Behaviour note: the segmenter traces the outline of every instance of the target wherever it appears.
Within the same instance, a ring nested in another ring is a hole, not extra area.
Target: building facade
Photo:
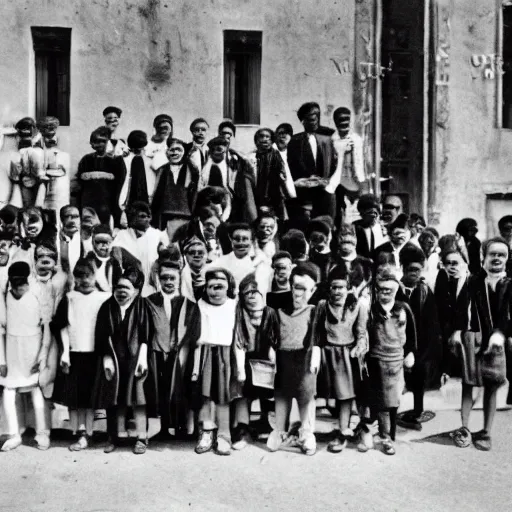
[[[332,110],[341,105],[353,108],[355,129],[364,136],[366,166],[374,191],[400,193],[410,212],[425,213],[429,222],[444,232],[453,231],[460,217],[475,217],[484,233],[494,234],[495,219],[508,210],[512,194],[509,168],[512,163],[512,82],[509,88],[508,53],[512,53],[511,16],[512,3],[507,0],[263,0],[173,0],[9,0],[2,5],[0,63],[1,123],[5,139],[0,157],[1,192],[3,196],[9,151],[14,145],[12,125],[25,115],[57,114],[63,125],[59,131],[61,148],[71,153],[73,173],[81,156],[89,151],[89,133],[103,122],[101,111],[111,103],[123,109],[119,134],[125,137],[133,128],[151,132],[153,117],[166,112],[175,119],[175,134],[189,141],[188,124],[199,115],[209,120],[212,133],[224,117],[233,117],[238,127],[235,146],[246,151],[252,148],[252,137],[258,126],[276,127],[280,122],[290,122],[298,132],[301,128],[295,112],[302,102],[314,100],[322,106],[322,125],[332,126]]]

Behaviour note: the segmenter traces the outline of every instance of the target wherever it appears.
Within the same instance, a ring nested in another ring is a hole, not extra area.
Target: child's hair
[[[134,288],[138,290],[138,291],[142,290],[143,285],[145,280],[144,275],[141,270],[135,267],[128,267],[122,274],[117,280],[114,287],[116,287],[121,279],[125,279],[131,282]]]
[[[30,274],[30,268],[29,264],[23,261],[19,261],[13,263],[8,269],[8,278],[11,283],[16,283],[16,285],[22,285],[28,283],[28,278]]]
[[[250,225],[246,223],[232,223],[228,225],[228,232],[230,237],[232,237],[236,230],[242,230],[250,232],[252,238],[253,234],[252,229]]]
[[[276,129],[275,131],[276,133],[281,130],[285,132],[287,134],[291,136],[293,136],[293,128],[291,124],[287,123],[281,123]]]
[[[502,230],[503,231],[504,228],[507,223],[512,223],[512,215],[506,215],[499,219],[498,223],[498,227],[501,233]]]
[[[219,217],[218,214],[217,210],[210,206],[202,206],[197,212],[197,216],[201,222],[203,222],[212,217]]]
[[[190,131],[192,132],[197,124],[202,123],[206,124],[209,128],[209,123],[203,118],[197,118],[193,120],[190,126]]]
[[[92,227],[92,236],[94,236],[100,234],[107,234],[112,237],[112,231],[110,227],[108,225],[104,224],[99,224]]]
[[[273,142],[275,142],[275,134],[273,130],[272,129],[263,127],[257,130],[254,135],[254,143],[257,144],[259,136],[263,133],[268,132],[270,135],[272,143]]]
[[[477,228],[477,222],[475,219],[469,218],[465,218],[458,222],[456,229],[456,233],[460,234],[461,236],[465,238],[469,236],[469,230]]]
[[[158,262],[158,274],[160,274],[161,270],[167,268],[167,269],[171,269],[179,272],[181,271],[182,265],[179,261],[174,261],[171,259],[162,259],[164,260]]]
[[[169,123],[173,128],[173,120],[171,116],[167,114],[158,114],[154,119],[153,123],[153,127],[155,128],[159,125],[164,122],[165,122]]]
[[[46,116],[39,119],[38,118],[37,125],[38,129],[41,131],[45,128],[53,127],[53,128],[57,129],[60,125],[59,119],[53,116]]]
[[[334,110],[333,115],[333,120],[337,120],[337,117],[342,116],[348,118],[352,117],[351,116],[351,111],[349,108],[345,107],[339,107]]]
[[[272,265],[273,265],[279,260],[284,259],[288,259],[291,261],[293,261],[290,253],[286,251],[279,251],[275,253],[275,254],[272,258]]]
[[[299,262],[293,269],[290,276],[290,282],[293,282],[294,276],[307,276],[311,278],[316,284],[320,281],[320,271],[318,266],[308,261],[303,262]]]
[[[424,217],[416,213],[411,213],[409,217],[409,224],[412,228],[413,227],[418,224],[419,224],[424,227],[426,227],[426,223]]]
[[[507,248],[508,252],[510,252],[509,246],[507,242],[504,238],[500,236],[496,236],[485,241],[482,245],[482,253],[484,258],[486,257],[487,253],[487,252],[492,244],[499,243],[505,245]]]
[[[105,126],[100,126],[91,132],[90,139],[90,143],[91,143],[95,142],[98,138],[102,138],[109,139],[110,137],[110,130]]]
[[[36,122],[33,118],[29,117],[25,117],[21,119],[15,124],[15,128],[17,131],[25,129],[29,129],[34,130],[36,127]]]
[[[182,146],[184,149],[185,145],[185,142],[182,140],[178,138],[173,137],[169,137],[166,142],[168,148],[169,148],[174,144],[178,144]]]
[[[208,206],[212,204],[219,205],[222,207],[223,211],[226,209],[229,203],[228,194],[224,188],[222,187],[207,186],[198,192],[196,200],[195,211],[195,216],[200,208],[204,206]]]
[[[441,259],[443,263],[444,263],[448,255],[453,254],[459,254],[467,264],[469,260],[467,253],[461,248],[455,235],[448,234],[441,237],[438,243],[441,253]]]
[[[327,280],[329,284],[336,280],[342,280],[346,281],[350,288],[350,283],[351,277],[346,266],[344,264],[340,264],[333,267],[329,272]]]
[[[282,236],[281,242],[281,249],[288,252],[292,257],[293,261],[305,256],[307,252],[307,242],[303,232],[297,229],[291,229]]]
[[[36,246],[34,252],[34,257],[36,262],[38,260],[43,256],[38,254],[39,253],[39,249],[43,249],[49,252],[51,254],[45,254],[45,256],[49,256],[51,258],[57,263],[58,258],[58,254],[57,249],[54,243],[50,240],[41,240]]]
[[[135,215],[140,212],[140,213],[144,213],[150,216],[151,214],[151,210],[149,204],[144,201],[134,201],[129,207],[127,211],[127,215],[131,217]]]
[[[210,280],[218,278],[220,273],[223,278],[227,280],[228,286],[227,294],[228,298],[234,299],[235,297],[236,284],[233,276],[227,269],[218,267],[220,268],[212,268],[205,272],[205,285],[207,285]],[[205,288],[205,297],[206,295],[206,286]]]
[[[227,127],[231,129],[233,132],[233,136],[236,137],[236,127],[234,123],[230,120],[225,120],[219,124],[218,129],[219,135],[223,129]]]
[[[318,103],[314,102],[307,102],[303,104],[302,104],[298,110],[297,115],[300,121],[302,121],[310,111],[315,109],[316,110],[320,111],[320,107]]]
[[[80,258],[76,263],[73,270],[73,274],[74,278],[86,275],[93,275],[96,273],[96,269],[92,260],[85,258]]]
[[[426,258],[424,253],[422,249],[416,246],[415,244],[410,243],[406,244],[399,254],[400,264],[405,268],[412,263],[418,263],[424,266]]]

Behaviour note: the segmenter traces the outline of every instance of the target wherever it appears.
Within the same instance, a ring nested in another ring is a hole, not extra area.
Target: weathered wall
[[[71,85],[71,125],[60,129],[62,147],[71,153],[74,167],[82,155],[90,150],[88,140],[91,130],[103,123],[101,112],[108,103],[120,106],[124,111],[119,132],[123,136],[136,127],[151,132],[152,120],[157,113],[167,112],[175,118],[175,134],[189,140],[188,126],[193,117],[202,116],[210,120],[212,128],[223,118],[223,29],[263,30],[261,110],[261,124],[275,128],[279,122],[289,121],[299,130],[296,110],[303,101],[317,100],[323,109],[323,124],[333,125],[329,115],[336,106],[352,104],[352,93],[354,2],[323,0],[312,2],[300,0],[135,0],[5,0],[2,4],[0,34],[0,124],[8,126],[21,117],[34,112],[34,67],[30,26],[59,26],[72,27]],[[243,128],[235,145],[244,149],[251,149],[254,128]]]
[[[467,0],[436,0],[439,8],[449,13],[449,25],[444,28],[449,34],[449,73],[448,92],[444,109],[438,110],[436,136],[435,182],[434,217],[438,217],[441,232],[453,231],[458,221],[464,217],[473,217],[478,221],[482,235],[486,235],[486,192],[508,192],[512,187],[512,130],[497,129],[497,80],[484,79],[482,70],[472,67],[471,55],[497,54],[498,11],[495,2]]]

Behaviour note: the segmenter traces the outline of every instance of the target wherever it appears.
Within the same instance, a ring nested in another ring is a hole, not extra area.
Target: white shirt
[[[162,292],[164,307],[165,312],[168,319],[170,319],[172,310],[171,305],[171,299],[177,295],[171,295],[167,294],[162,291]]]
[[[143,158],[145,171],[146,181],[149,199],[149,203],[151,203],[156,187],[160,173],[159,168],[161,165],[155,169],[153,166],[153,160],[146,155],[144,151],[139,155]],[[119,204],[122,209],[125,209],[127,200],[129,196],[131,183],[131,165],[134,157],[137,156],[130,152],[130,154],[124,158],[127,174],[120,193],[119,200]]]
[[[72,238],[69,237],[63,233],[63,237],[67,240],[68,246],[68,259],[69,263],[70,273],[72,273],[77,262],[80,257],[82,244],[80,232],[79,231],[74,234]]]
[[[365,227],[364,229],[368,243],[368,247],[371,249],[375,249],[387,241],[387,238],[383,234],[382,228],[379,223],[377,223],[370,227]],[[374,244],[372,248],[371,241],[371,233],[373,232]]]
[[[316,137],[314,134],[308,134],[308,139],[313,155],[313,157],[316,164],[317,156],[317,150],[318,146],[317,142]]]
[[[243,258],[237,258],[233,252],[222,256],[215,261],[209,264],[205,267],[204,272],[213,268],[223,268],[229,271],[234,277],[237,290],[241,281],[249,274],[255,271],[256,266],[254,261],[249,254]]]
[[[225,303],[219,306],[212,305],[201,299],[198,302],[201,318],[201,333],[199,341],[200,344],[221,346],[231,346],[233,339],[233,335],[235,324],[235,320],[236,300],[228,298]]]
[[[96,255],[96,256],[100,261],[100,266],[96,272],[96,283],[100,290],[106,292],[111,292],[111,287],[108,281],[108,278],[106,274],[106,264],[109,258],[101,258]]]

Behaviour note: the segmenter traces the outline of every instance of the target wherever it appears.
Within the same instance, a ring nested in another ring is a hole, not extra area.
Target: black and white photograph
[[[0,11],[0,508],[1,512],[313,512],[506,512],[512,508],[512,187],[512,0],[1,0]]]

